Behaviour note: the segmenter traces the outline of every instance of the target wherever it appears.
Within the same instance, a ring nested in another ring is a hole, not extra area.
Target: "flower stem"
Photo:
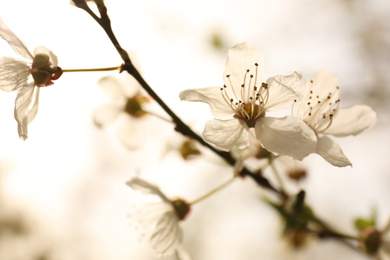
[[[62,72],[90,72],[107,71],[111,71],[118,70],[118,71],[122,68],[120,67],[109,67],[105,68],[99,68],[83,69],[62,69]]]
[[[151,115],[164,121],[170,123],[175,123],[170,119],[168,118],[160,115],[154,112],[144,108],[142,108],[142,112],[143,111],[146,113]]]
[[[204,195],[193,201],[188,203],[188,204],[193,205],[207,198],[215,193],[219,191],[230,184],[235,180],[238,175],[236,175],[224,183],[210,191]]]
[[[284,186],[283,182],[278,170],[276,168],[274,162],[272,158],[269,158],[268,161],[269,165],[271,168],[276,178],[278,183],[279,183],[279,188],[282,193],[287,195],[287,193]]]
[[[359,240],[359,237],[351,235],[350,235],[337,231],[330,227],[330,226],[320,219],[316,217],[315,217],[311,220],[318,225],[323,229],[321,232],[322,237],[331,237],[335,238],[342,239]]]

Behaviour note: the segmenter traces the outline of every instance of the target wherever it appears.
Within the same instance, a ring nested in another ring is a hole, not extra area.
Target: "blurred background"
[[[293,0],[244,0],[240,1],[222,0],[179,1],[175,0],[145,0],[141,1],[107,0],[106,5],[118,40],[135,58],[144,77],[160,96],[188,123],[199,133],[211,115],[206,104],[180,102],[178,93],[186,89],[221,85],[228,48],[245,40],[264,54],[266,77],[298,71],[308,78],[321,68],[328,68],[340,77],[342,107],[360,103],[370,105],[377,111],[378,123],[371,129],[357,136],[337,140],[354,166],[336,169],[314,154],[303,160],[309,176],[298,184],[288,181],[289,191],[306,189],[308,202],[319,216],[346,233],[354,233],[353,220],[357,217],[367,217],[376,209],[379,227],[383,227],[390,218],[389,128],[390,68],[390,0]],[[151,116],[143,120],[144,133],[142,150],[129,151],[117,140],[114,129],[101,130],[93,124],[93,111],[111,101],[96,82],[103,76],[118,74],[114,72],[86,73],[65,73],[54,85],[41,90],[39,113],[29,128],[29,138],[24,142],[19,140],[13,114],[15,93],[0,92],[0,260],[45,260],[156,259],[148,244],[139,241],[137,234],[128,224],[127,214],[132,204],[125,181],[137,174],[157,184],[168,195],[193,200],[231,177],[232,170],[210,152],[201,149],[202,156],[184,162],[176,149],[182,140],[170,124]],[[182,223],[184,231],[184,245],[195,259],[370,259],[337,242],[313,240],[300,250],[293,250],[281,236],[283,226],[278,215],[262,200],[270,194],[255,185],[250,178],[237,181],[222,191],[194,207],[188,219]],[[67,69],[119,66],[121,60],[105,34],[91,17],[65,0],[15,0],[0,2],[0,18],[32,50],[39,45],[44,45],[58,56],[60,68]],[[0,40],[0,56],[15,55],[6,42]],[[165,115],[157,106],[152,106],[156,113]]]

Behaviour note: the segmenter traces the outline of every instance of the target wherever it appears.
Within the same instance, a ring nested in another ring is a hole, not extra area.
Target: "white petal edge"
[[[123,111],[123,105],[115,103],[111,103],[96,109],[94,113],[93,118],[95,125],[99,127],[104,128],[116,121],[119,116]]]
[[[196,89],[191,89],[180,92],[179,96],[181,100],[197,102],[202,102],[207,103],[210,107],[211,112],[214,117],[220,119],[226,119],[233,116],[234,112],[225,100],[223,99],[221,91],[219,87],[210,87],[206,88]]]
[[[331,164],[335,166],[340,167],[352,166],[351,162],[349,160],[344,154],[342,150],[339,145],[330,138],[326,136],[320,136],[322,137],[318,137],[317,149],[317,153],[320,155],[327,161]]]
[[[0,89],[7,92],[12,91],[16,91],[14,90],[20,89],[26,86],[30,75],[30,67],[25,63],[27,62],[20,61],[10,57],[2,57],[0,60]]]
[[[34,90],[33,98],[32,102],[33,102],[28,114],[28,124],[30,124],[35,118],[37,114],[39,105],[39,101],[40,89],[39,87],[35,87]]]
[[[0,19],[0,35],[4,40],[8,42],[8,43],[15,52],[28,60],[32,60],[33,56],[29,51],[22,41],[5,25],[1,18]]]
[[[161,215],[156,224],[156,226],[150,238],[150,242],[153,248],[159,257],[171,255],[175,252],[177,247],[181,244],[182,236],[182,231],[178,224],[179,220],[177,216],[174,212],[172,206],[172,211],[165,212],[163,215]]]
[[[181,245],[176,248],[176,256],[178,260],[191,260],[192,258],[186,249]]]
[[[356,135],[360,133],[364,130],[369,128],[375,124],[377,120],[376,116],[376,112],[370,107],[365,105],[357,105],[345,108],[340,108],[336,113],[333,118],[332,125],[322,133],[328,134],[340,137],[351,135]]]
[[[248,128],[245,123],[240,120],[236,119],[226,120],[213,119],[213,120],[206,122],[205,128],[202,135],[206,141],[215,145],[222,151],[231,151],[235,147],[242,149],[249,145],[249,136]]]
[[[244,82],[244,77],[246,73],[247,69],[250,69],[250,74],[255,74],[256,70],[255,63],[258,63],[257,70],[257,80],[256,85],[260,86],[263,79],[264,61],[263,56],[260,51],[254,48],[247,42],[243,42],[232,47],[228,50],[227,59],[223,76],[223,80],[225,84],[229,87],[233,87],[238,94],[241,90],[241,86]],[[226,75],[230,75],[230,79],[226,78]]]
[[[134,96],[140,91],[141,87],[137,81],[131,76],[124,74],[120,76],[124,75],[125,80],[121,81],[118,77],[110,76],[106,76],[101,78],[98,82],[99,86],[100,85],[107,95],[109,95],[112,99],[117,100],[128,98],[130,98]]]
[[[339,86],[339,80],[338,76],[331,72],[331,71],[327,69],[323,69],[319,71],[310,79],[310,85],[311,89],[315,94],[320,96],[322,98],[328,96],[328,93],[331,92],[334,99],[337,100],[339,97],[340,90],[336,87]],[[307,93],[308,96],[310,96],[310,93]]]
[[[128,149],[133,150],[141,148],[142,144],[144,140],[144,130],[140,121],[141,119],[135,118],[127,114],[123,114],[119,117],[116,132],[116,134],[120,142]]]
[[[30,108],[31,105],[34,100],[34,93],[37,93],[34,91],[34,87],[33,83],[30,83],[30,84],[18,90],[17,96],[15,101],[15,105],[14,116],[18,124],[18,132],[19,136],[22,140],[26,140],[28,137],[28,127]]]
[[[157,186],[146,181],[138,177],[134,177],[125,183],[129,186],[129,187],[136,191],[138,191],[144,194],[149,194],[156,195],[163,199],[166,202],[170,202],[170,201],[161,191]]]
[[[290,116],[285,116],[287,117],[277,118],[268,117],[260,118],[256,123],[255,128],[256,136],[262,145],[269,151],[276,154],[289,156],[295,159],[301,160],[308,155],[315,152],[317,139],[314,131],[301,120],[298,118]]]
[[[274,111],[292,106],[295,102],[294,100],[298,101],[304,96],[307,85],[307,81],[299,72],[295,72],[292,74],[287,76],[283,76],[279,75],[268,79],[267,82],[269,90],[269,99],[265,106],[268,111]]]

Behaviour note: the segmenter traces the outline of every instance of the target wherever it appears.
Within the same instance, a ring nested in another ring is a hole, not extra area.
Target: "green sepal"
[[[371,218],[367,219],[361,218],[357,218],[354,223],[356,228],[360,231],[361,231],[367,228],[374,227],[375,227],[376,223],[375,219]]]

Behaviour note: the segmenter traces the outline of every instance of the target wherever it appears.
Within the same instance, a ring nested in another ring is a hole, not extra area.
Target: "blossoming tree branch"
[[[0,89],[7,92],[17,91],[14,116],[18,125],[18,135],[23,140],[28,139],[28,125],[37,115],[40,89],[51,85],[65,73],[114,70],[131,75],[135,81],[124,83],[114,77],[104,77],[98,82],[112,98],[113,102],[98,109],[93,118],[97,126],[103,128],[118,118],[124,112],[129,118],[118,127],[118,137],[125,147],[133,149],[139,146],[134,138],[130,138],[125,134],[136,129],[143,131],[138,121],[147,114],[156,115],[144,108],[148,102],[157,102],[170,119],[155,115],[173,124],[174,130],[186,136],[180,149],[183,159],[201,155],[194,141],[215,153],[231,166],[231,178],[217,187],[211,187],[209,192],[192,201],[181,199],[170,199],[155,185],[138,176],[134,176],[126,183],[134,192],[136,208],[128,215],[130,219],[138,224],[144,236],[159,257],[175,254],[178,259],[192,259],[182,243],[182,232],[179,222],[185,220],[194,204],[201,202],[239,178],[250,177],[262,188],[274,195],[265,201],[279,213],[285,224],[284,232],[294,246],[298,247],[302,245],[306,237],[313,235],[321,239],[334,239],[364,254],[380,257],[388,252],[390,243],[386,235],[390,227],[378,227],[374,218],[360,218],[355,221],[357,233],[347,234],[330,226],[315,213],[306,202],[304,190],[292,195],[285,188],[278,169],[281,165],[291,178],[298,180],[306,175],[300,161],[312,153],[316,153],[329,163],[337,167],[353,166],[351,162],[331,136],[340,137],[358,134],[374,125],[376,121],[376,112],[366,105],[343,107],[340,98],[340,84],[337,76],[328,70],[321,70],[309,79],[300,73],[292,71],[291,75],[279,75],[266,79],[263,72],[264,63],[262,54],[247,42],[237,44],[229,49],[223,79],[220,86],[186,90],[179,93],[180,100],[207,103],[214,118],[206,123],[202,135],[193,131],[155,92],[138,71],[131,58],[115,37],[106,6],[102,0],[94,0],[98,13],[93,12],[86,0],[73,0],[73,4],[88,13],[102,28],[124,62],[116,67],[85,69],[63,69],[59,67],[57,57],[47,48],[39,46],[31,53],[18,37],[0,19],[0,35],[14,50],[17,57],[3,57],[0,61]],[[263,171],[269,167],[275,175],[277,182],[273,183],[263,176]]]

